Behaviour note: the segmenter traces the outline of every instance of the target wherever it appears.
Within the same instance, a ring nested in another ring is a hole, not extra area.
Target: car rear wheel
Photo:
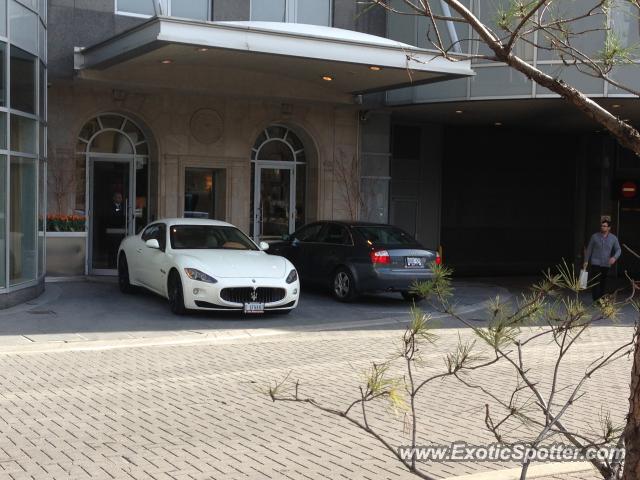
[[[184,303],[184,296],[182,284],[179,274],[173,270],[170,275],[168,289],[169,304],[172,312],[177,315],[183,315],[187,312]]]
[[[352,274],[348,269],[342,267],[337,269],[333,276],[332,291],[333,295],[338,301],[347,302],[353,301],[357,296],[356,284]]]
[[[422,301],[425,297],[421,295],[408,291],[402,291],[401,294],[404,300],[410,302],[417,302],[415,303]]]
[[[119,288],[122,293],[129,294],[134,293],[134,287],[131,285],[129,275],[128,263],[124,254],[122,254],[119,259],[118,264],[118,282]]]

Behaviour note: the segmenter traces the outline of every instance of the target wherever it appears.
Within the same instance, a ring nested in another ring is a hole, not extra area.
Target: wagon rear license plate
[[[264,303],[245,303],[244,306],[244,313],[256,314],[260,313],[264,313]]]
[[[408,268],[419,268],[423,267],[423,259],[419,257],[406,257],[405,266]]]

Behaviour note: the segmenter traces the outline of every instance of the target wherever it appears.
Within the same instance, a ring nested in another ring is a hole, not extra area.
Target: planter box
[[[85,274],[86,256],[86,232],[46,232],[46,276],[76,276]]]

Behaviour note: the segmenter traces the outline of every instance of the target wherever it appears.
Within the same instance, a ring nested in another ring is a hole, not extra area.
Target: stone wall
[[[329,219],[348,218],[349,210],[338,182],[334,181],[332,170],[334,159],[355,158],[358,153],[358,115],[356,106],[301,103],[286,104],[277,101],[220,97],[167,91],[139,93],[127,92],[77,80],[73,83],[54,84],[49,90],[49,152],[68,152],[76,149],[77,136],[85,122],[98,114],[107,112],[120,113],[138,122],[150,138],[152,170],[156,169],[157,185],[151,185],[151,192],[157,192],[157,217],[169,217],[182,215],[184,166],[204,166],[226,169],[227,220],[248,232],[250,219],[251,166],[250,153],[256,139],[264,128],[275,123],[288,126],[306,140],[309,190],[314,198],[307,198],[307,219]],[[221,123],[210,127],[218,132],[203,143],[195,138],[198,129],[193,123],[194,113],[204,110],[218,114]],[[74,210],[75,192],[65,197],[69,200],[68,211]],[[84,182],[78,182],[80,190]]]

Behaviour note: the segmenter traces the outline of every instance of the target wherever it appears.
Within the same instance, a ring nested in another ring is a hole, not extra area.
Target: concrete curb
[[[583,472],[591,470],[596,471],[590,462],[576,462],[574,463],[553,463],[529,466],[527,475],[527,479],[540,478],[557,475]],[[509,469],[494,471],[490,471],[466,475],[449,477],[442,480],[520,480],[521,467]]]

